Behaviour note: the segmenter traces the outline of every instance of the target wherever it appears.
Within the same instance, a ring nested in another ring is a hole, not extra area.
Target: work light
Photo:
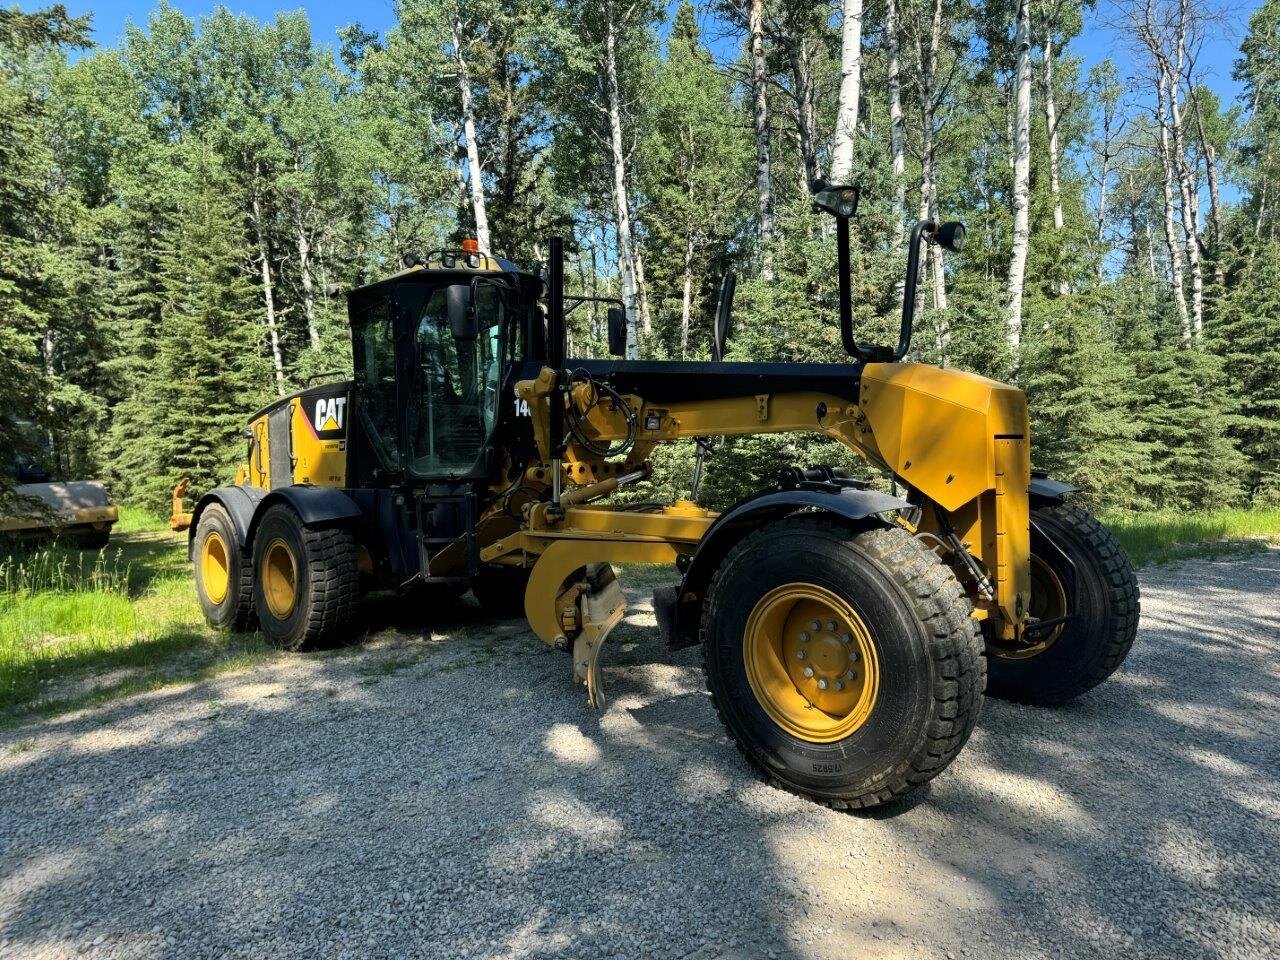
[[[815,211],[825,212],[840,218],[852,218],[856,213],[861,189],[857,186],[836,186],[820,180],[812,183],[813,202]]]

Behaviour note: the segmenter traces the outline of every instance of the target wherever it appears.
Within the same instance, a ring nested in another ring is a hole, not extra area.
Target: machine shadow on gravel
[[[534,643],[521,628],[459,644],[422,644],[423,624],[349,655],[289,657],[268,670],[150,694],[0,736],[0,928],[18,956],[77,949],[103,935],[119,956],[217,957],[240,952],[283,957],[392,956],[599,956],[831,958],[913,942],[956,952],[967,935],[970,955],[1169,956],[1264,956],[1276,918],[1275,873],[1260,852],[1279,847],[1276,644],[1255,617],[1280,578],[1280,552],[1239,563],[1193,563],[1158,573],[1135,654],[1115,681],[1060,711],[988,702],[969,749],[921,802],[880,820],[826,810],[760,783],[717,725],[693,651],[667,660],[643,611],[618,629],[606,665],[610,709],[592,714],[565,681],[564,655]],[[448,628],[472,632],[469,600],[449,609]]]

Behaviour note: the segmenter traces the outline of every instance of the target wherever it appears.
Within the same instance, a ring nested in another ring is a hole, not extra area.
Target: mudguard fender
[[[654,603],[657,620],[670,650],[682,649],[698,643],[702,602],[714,572],[732,547],[753,530],[801,510],[818,510],[849,520],[863,520],[893,511],[911,509],[909,501],[874,490],[854,488],[832,489],[799,488],[764,492],[741,501],[720,516],[703,537],[684,569],[683,582],[677,587],[661,588],[655,592]]]
[[[267,495],[266,489],[245,485],[237,485],[216,488],[205,493],[196,504],[188,530],[188,558],[190,559],[196,533],[202,513],[211,504],[216,503],[222,506],[229,514],[237,535],[239,550],[247,555],[249,542],[249,532],[258,505]]]
[[[1049,478],[1047,475],[1039,475],[1033,474],[1029,487],[1029,493],[1033,502],[1037,500],[1043,501],[1047,500],[1054,501],[1059,500],[1066,495],[1077,490],[1076,486]]]
[[[262,517],[271,507],[281,503],[287,504],[297,512],[304,525],[310,527],[322,527],[342,525],[361,519],[363,515],[355,501],[340,489],[302,484],[296,484],[272,490],[258,503],[248,529],[248,541],[250,542]]]

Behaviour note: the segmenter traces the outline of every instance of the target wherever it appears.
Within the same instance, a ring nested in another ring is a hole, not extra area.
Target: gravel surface
[[[283,659],[252,671],[120,701],[104,708],[0,732],[0,957],[540,957],[625,958],[1170,957],[1278,958],[1280,942],[1280,550],[1144,570],[1142,631],[1123,672],[1070,707],[1051,711],[988,702],[970,746],[920,798],[871,817],[832,812],[761,784],[725,738],[704,692],[695,650],[664,661],[643,590],[632,590],[633,611],[606,654],[610,708],[595,716],[571,682],[569,658],[539,645],[520,623],[486,624],[464,603],[433,631],[386,623],[364,647]]]

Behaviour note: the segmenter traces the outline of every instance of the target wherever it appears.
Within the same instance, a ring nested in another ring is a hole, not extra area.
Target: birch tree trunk
[[[1220,286],[1225,280],[1221,256],[1222,218],[1217,150],[1208,137],[1199,103],[1193,100],[1193,106],[1201,152],[1204,159],[1209,190],[1210,206],[1210,222],[1212,233],[1213,266],[1216,283]]]
[[[753,103],[756,146],[757,202],[760,236],[765,248],[761,271],[761,277],[767,281],[774,279],[771,247],[774,237],[772,183],[767,95],[767,79],[764,44],[764,19],[763,0],[750,0],[748,29],[749,27]]]
[[[296,243],[299,265],[299,274],[303,305],[307,328],[309,345],[314,350],[319,350],[321,346],[316,314],[314,284],[312,273],[312,258],[311,241],[305,226],[300,211],[297,215]]]
[[[855,139],[857,132],[861,83],[861,54],[863,11],[863,0],[843,0],[843,13],[841,59],[841,74],[835,136],[830,172],[832,183],[847,184],[852,178]]]
[[[480,250],[487,253],[491,250],[481,166],[479,156],[469,71],[464,49],[464,28],[460,11],[454,15],[452,23],[454,54],[457,70],[459,93],[468,170],[469,188],[476,228],[476,237]]]
[[[251,214],[257,242],[260,266],[260,280],[264,299],[265,317],[272,355],[277,394],[282,397],[285,393],[283,364],[274,296],[269,244],[264,220],[259,187],[260,167],[255,164],[251,206]]]
[[[647,284],[643,251],[634,237],[634,228],[633,231],[633,255],[635,266],[638,308],[641,329],[646,338],[652,334],[652,319],[647,294]]]
[[[1203,329],[1203,276],[1201,252],[1201,241],[1198,229],[1198,186],[1195,182],[1186,157],[1184,127],[1178,102],[1178,83],[1171,77],[1164,87],[1169,103],[1169,124],[1171,139],[1171,149],[1182,201],[1180,218],[1183,230],[1185,250],[1191,273],[1191,322],[1193,338],[1200,340]]]
[[[1047,30],[1044,41],[1043,52],[1043,69],[1044,107],[1048,137],[1050,186],[1053,208],[1053,223],[1055,232],[1061,233],[1064,227],[1064,220],[1061,196],[1060,160],[1056,95],[1053,70],[1053,40],[1051,32]],[[1065,295],[1070,289],[1067,279],[1059,279],[1058,288],[1059,293]]]
[[[796,117],[796,139],[800,165],[799,175],[802,194],[809,193],[809,184],[821,177],[821,168],[818,157],[816,99],[813,76],[813,47],[804,37],[791,34],[780,36],[775,35],[775,41],[785,45],[792,81],[791,98],[795,105]]]
[[[1161,71],[1158,78],[1157,119],[1162,176],[1164,221],[1167,251],[1170,262],[1170,281],[1181,324],[1183,339],[1189,341],[1191,337],[1191,323],[1185,292],[1183,268],[1183,252],[1175,240],[1175,206],[1173,187],[1175,176],[1173,159],[1171,155],[1168,122],[1165,105],[1167,79]]]
[[[1014,148],[1014,173],[1012,191],[1013,223],[1012,249],[1008,278],[1009,313],[1007,324],[1007,341],[1016,361],[1022,338],[1022,308],[1029,240],[1030,117],[1031,101],[1030,34],[1029,0],[1018,0],[1015,39],[1017,54],[1015,82]]]
[[[637,257],[633,235],[621,115],[621,99],[617,70],[616,25],[613,0],[604,0],[605,42],[603,68],[612,170],[612,190],[619,265],[623,298],[627,319],[627,359],[638,359],[638,323],[640,314],[639,277],[637,269]]]
[[[694,235],[692,229],[687,233],[682,268],[683,278],[682,289],[680,353],[681,359],[685,358],[688,346],[692,310],[694,243]]]
[[[1166,94],[1169,102],[1169,115],[1172,149],[1182,202],[1182,224],[1192,283],[1191,316],[1193,337],[1199,341],[1203,330],[1203,283],[1202,260],[1203,244],[1199,229],[1199,186],[1188,163],[1185,127],[1179,102],[1181,81],[1187,57],[1187,35],[1191,14],[1189,0],[1180,0],[1174,38],[1174,64],[1170,65],[1164,56],[1158,57],[1159,67],[1167,72]]]
[[[894,252],[901,250],[904,241],[906,206],[905,155],[905,137],[901,90],[900,63],[900,28],[898,0],[887,0],[885,32],[888,51],[887,75],[890,100],[890,118],[891,162],[894,184],[895,209]]]

